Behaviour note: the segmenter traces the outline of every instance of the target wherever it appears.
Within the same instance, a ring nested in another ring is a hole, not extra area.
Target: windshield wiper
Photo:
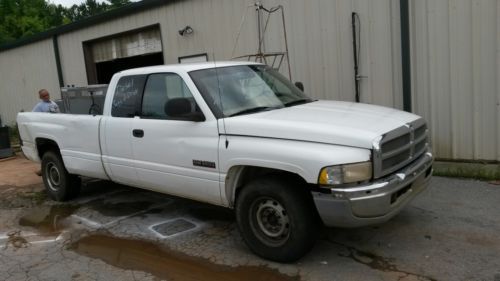
[[[288,107],[296,105],[308,103],[314,101],[310,99],[300,99],[298,100],[293,101],[286,103],[285,102],[285,107]]]
[[[272,109],[282,108],[280,107],[274,107],[264,106],[260,106],[258,107],[250,108],[242,110],[238,112],[232,114],[227,117],[230,117],[246,114],[259,112],[263,111],[274,110]]]

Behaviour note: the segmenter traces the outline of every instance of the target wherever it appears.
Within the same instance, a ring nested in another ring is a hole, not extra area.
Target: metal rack
[[[242,19],[239,30],[234,45],[231,59],[240,59],[245,58],[249,61],[254,61],[263,63],[279,71],[286,58],[288,74],[290,80],[292,79],[291,74],[291,70],[289,56],[287,36],[284,12],[284,9],[282,5],[277,6],[270,9],[265,8],[260,2],[256,2],[255,4],[248,7],[255,7],[257,12],[258,32],[258,48],[257,53],[244,55],[235,57],[234,55],[241,32],[241,30],[246,20],[246,11]],[[285,51],[281,52],[264,52],[264,39],[271,15],[277,12],[281,12],[281,16],[285,46]],[[263,13],[266,13],[265,24],[262,29],[262,23]]]

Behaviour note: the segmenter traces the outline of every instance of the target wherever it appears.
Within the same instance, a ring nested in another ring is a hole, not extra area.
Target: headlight
[[[372,178],[372,162],[364,162],[360,163],[342,165],[326,167],[321,170],[319,177],[319,184],[324,185],[335,185],[356,182],[368,180]]]

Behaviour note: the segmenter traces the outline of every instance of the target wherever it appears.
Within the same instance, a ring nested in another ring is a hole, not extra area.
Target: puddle
[[[66,218],[75,212],[79,207],[75,205],[69,205],[66,204],[62,205],[56,205],[39,207],[31,209],[28,213],[19,219],[19,225],[23,226],[27,226],[35,228],[40,234],[45,235],[58,235],[67,225],[64,224]]]
[[[268,268],[247,266],[243,267],[232,267],[213,264],[203,259],[188,256],[184,254],[163,249],[159,246],[151,242],[127,239],[101,235],[93,235],[85,237],[71,245],[70,249],[80,254],[88,257],[100,259],[109,264],[127,270],[134,270],[147,272],[161,279],[174,280],[198,280],[213,281],[236,280],[240,281],[267,280],[300,280],[298,276],[290,277]]]

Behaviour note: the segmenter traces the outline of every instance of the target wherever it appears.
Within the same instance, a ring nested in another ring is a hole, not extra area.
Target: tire
[[[58,201],[66,201],[77,197],[80,191],[81,184],[81,180],[78,176],[69,174],[66,169],[60,155],[53,151],[47,151],[42,158],[42,177],[47,193],[51,199]]]
[[[239,230],[245,242],[252,252],[263,258],[279,262],[294,262],[311,250],[317,240],[320,224],[316,210],[310,193],[299,184],[293,181],[273,176],[255,180],[245,185],[236,200],[236,217]]]

